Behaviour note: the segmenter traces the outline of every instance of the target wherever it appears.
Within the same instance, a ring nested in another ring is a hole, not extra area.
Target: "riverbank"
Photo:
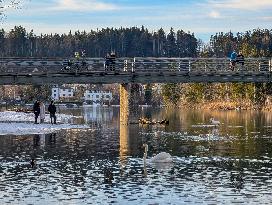
[[[34,113],[17,112],[13,111],[3,111],[5,112],[0,112],[0,122],[34,122]],[[78,118],[80,117],[71,115],[63,114],[56,114],[58,124],[59,123],[73,123],[73,119]],[[44,122],[46,123],[50,123],[50,115],[46,113]]]
[[[215,101],[211,102],[193,103],[185,102],[181,103],[179,107],[192,109],[199,110],[197,109],[206,110],[227,110],[225,111],[232,110],[272,110],[272,104],[267,104],[263,106],[258,105],[254,105],[252,102],[246,101],[237,102],[233,101]]]
[[[57,132],[61,130],[80,129],[89,129],[90,127],[86,125],[82,125],[74,124],[73,121],[74,118],[78,118],[76,116],[64,114],[57,114],[57,124],[51,125],[50,122],[50,117],[47,113],[45,117],[45,122],[41,124],[34,124],[34,114],[32,113],[27,113],[10,111],[6,111],[4,112],[0,112],[0,136],[3,135],[18,135],[41,134],[46,134],[53,133]]]
[[[23,123],[21,122],[0,122],[0,136],[7,135],[16,135],[18,136],[34,134],[47,134],[54,133],[58,132],[62,130],[81,129],[81,130],[86,129],[90,129],[90,127],[85,125],[64,124],[53,124],[53,125],[48,123],[44,124],[35,124],[28,122]]]

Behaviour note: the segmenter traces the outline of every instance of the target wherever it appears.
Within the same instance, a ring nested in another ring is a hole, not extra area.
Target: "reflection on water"
[[[158,121],[167,118],[170,122],[169,126],[159,125],[135,125],[127,126],[119,124],[119,115],[118,108],[96,108],[65,110],[63,112],[84,117],[78,119],[78,123],[87,123],[94,129],[86,130],[66,130],[56,133],[45,135],[15,136],[0,136],[0,204],[139,204],[229,204],[233,203],[242,204],[270,204],[272,187],[272,152],[271,147],[272,117],[271,113],[251,112],[215,112],[157,109],[143,109],[141,115]],[[149,144],[148,158],[162,151],[169,152],[173,157],[173,164],[169,165],[143,164],[143,143]],[[222,123],[219,127],[211,126],[209,120],[212,116]],[[33,157],[38,164],[32,168],[30,163]]]
[[[95,107],[85,107],[83,108],[84,112],[84,120],[87,122],[101,122],[99,123],[106,122],[110,122],[113,118],[113,109],[108,107],[99,107],[93,106]]]

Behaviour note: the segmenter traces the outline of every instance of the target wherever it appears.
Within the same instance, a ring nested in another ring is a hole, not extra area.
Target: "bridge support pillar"
[[[121,84],[120,87],[120,124],[126,125],[131,123],[132,122],[138,122],[139,114],[139,110],[140,90],[140,85],[138,84]]]
[[[142,143],[141,138],[137,137],[139,136],[139,126],[137,125],[128,125],[120,124],[120,149],[119,151],[121,163],[124,167],[127,164],[128,160],[127,161],[127,156],[135,154],[140,154],[138,148],[138,147],[142,145]]]

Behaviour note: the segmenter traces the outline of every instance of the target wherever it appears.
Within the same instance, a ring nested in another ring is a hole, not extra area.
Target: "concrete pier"
[[[131,123],[133,123],[138,122],[139,114],[139,110],[140,90],[140,86],[139,84],[135,84],[129,83],[131,84],[121,84],[120,87],[120,124],[127,125]]]

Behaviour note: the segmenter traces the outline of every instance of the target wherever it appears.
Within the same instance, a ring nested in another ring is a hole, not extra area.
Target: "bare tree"
[[[16,9],[20,9],[22,5],[22,2],[26,0],[0,0],[0,20],[2,20],[5,16],[6,18],[5,11],[8,9],[12,8]]]

